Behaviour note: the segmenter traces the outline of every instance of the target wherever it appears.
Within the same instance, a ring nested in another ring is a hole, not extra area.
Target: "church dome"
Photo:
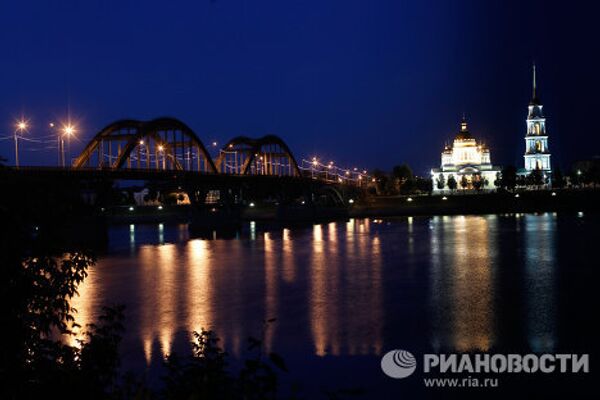
[[[455,137],[455,140],[464,140],[473,139],[468,129],[468,124],[467,126],[466,118],[463,116],[461,123],[460,130]]]

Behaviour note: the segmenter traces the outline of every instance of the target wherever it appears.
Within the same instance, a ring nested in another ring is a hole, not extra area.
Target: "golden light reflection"
[[[293,246],[293,242],[290,234],[290,230],[286,228],[287,229],[283,229],[282,243],[283,257],[283,261],[282,265],[283,271],[283,278],[285,282],[289,283],[293,283],[296,279],[296,266],[294,261]]]
[[[152,338],[151,336],[147,336],[142,339],[143,344],[143,348],[145,361],[147,366],[151,366],[150,365],[152,361],[152,353],[153,355],[152,348]]]
[[[371,306],[369,308],[370,322],[367,328],[372,330],[369,336],[373,338],[374,351],[377,355],[381,354],[383,345],[382,333],[383,329],[384,313],[382,279],[382,267],[383,263],[382,259],[381,244],[379,237],[375,236],[372,241],[372,266],[371,264],[372,275],[370,280],[372,287],[372,295],[369,296],[372,302]]]
[[[209,245],[209,241],[196,239],[187,242],[187,261],[186,269],[188,274],[187,279],[187,297],[186,301],[187,315],[187,330],[191,336],[194,331],[199,333],[202,328],[209,329],[213,323],[212,308],[212,302],[213,289],[211,279],[211,269],[212,253]],[[193,340],[192,336],[189,340]]]
[[[311,330],[315,348],[315,353],[320,356],[326,355],[329,330],[328,331],[327,308],[327,300],[326,295],[327,289],[326,262],[324,252],[323,232],[321,225],[313,225],[312,255],[310,277],[311,288],[310,297]]]
[[[266,232],[264,234],[264,254],[265,276],[265,283],[266,287],[265,296],[265,312],[266,314],[264,320],[268,320],[277,316],[278,312],[277,308],[278,296],[278,280],[276,256],[274,243],[270,233]],[[265,331],[265,348],[268,353],[272,350],[273,340],[276,328],[276,325],[272,325]]]
[[[147,365],[150,365],[153,356],[154,320],[154,314],[152,304],[153,297],[151,292],[144,290],[139,293],[142,297],[139,302],[143,304],[140,311],[141,315],[140,334],[144,347],[144,352]],[[150,287],[155,287],[156,283],[156,279],[154,276],[154,259],[155,248],[152,246],[141,246],[138,253],[141,272],[141,286],[145,288]]]
[[[328,224],[328,241],[333,243],[337,241],[337,223],[333,222],[332,222]],[[333,248],[337,249],[337,248],[332,246],[329,248]]]
[[[260,319],[279,318],[265,333],[265,351],[277,351],[277,334],[289,325],[279,325],[280,321],[289,320],[284,299],[288,298],[283,288],[292,285],[308,285],[308,313],[301,317],[307,323],[315,354],[321,356],[328,355],[380,353],[382,348],[383,304],[381,242],[379,236],[367,234],[368,220],[354,220],[347,223],[331,223],[313,226],[312,235],[307,237],[299,230],[296,244],[291,237],[297,233],[285,229],[281,232],[256,232],[256,241],[235,240],[189,240],[183,244],[136,245],[134,253],[107,261],[99,283],[92,270],[90,277],[80,288],[82,296],[73,302],[80,310],[79,322],[90,322],[96,319],[90,314],[95,302],[104,305],[113,293],[131,300],[127,310],[127,317],[132,323],[138,354],[149,366],[179,349],[192,338],[188,334],[202,328],[214,330],[221,340],[219,344],[236,357],[241,356],[248,336],[260,334]],[[298,274],[295,256],[303,256],[308,268],[306,278]],[[95,299],[88,289],[102,290],[104,299]],[[123,278],[136,278],[125,285]],[[130,228],[130,234],[138,233],[136,227]],[[123,290],[131,290],[131,294],[123,294]]]
[[[169,244],[158,246],[141,246],[139,250],[139,257],[142,281],[142,288],[154,288],[154,290],[145,290],[140,293],[142,302],[141,313],[140,334],[144,348],[145,357],[148,363],[152,358],[154,338],[158,338],[161,354],[165,358],[171,351],[173,336],[177,327],[176,312],[177,279],[176,248],[174,244]]]
[[[496,223],[495,216],[459,216],[451,218],[434,218],[432,222],[431,248],[432,254],[432,275],[431,305],[434,315],[434,330],[432,344],[434,348],[451,347],[458,351],[488,351],[494,341],[493,316],[494,312],[493,261],[496,253],[495,240],[489,237],[489,232],[494,230],[492,225]]]
[[[95,322],[94,314],[95,308],[94,300],[96,295],[95,290],[97,286],[96,283],[96,267],[88,269],[88,275],[84,281],[78,286],[77,291],[78,292],[69,302],[71,306],[77,310],[77,311],[74,315],[76,323],[80,325],[80,327],[71,327],[73,335],[67,335],[65,338],[66,343],[71,346],[80,347],[79,341],[85,339],[84,333],[87,329],[87,325]]]
[[[360,221],[356,232],[353,225],[346,225],[344,240],[339,241],[338,230],[341,224],[327,224],[327,239],[323,240],[323,225],[313,226],[312,255],[310,266],[310,291],[309,295],[311,331],[316,355],[320,356],[331,355],[380,353],[382,346],[383,306],[381,271],[382,263],[379,238],[361,234],[361,225],[365,229],[364,221]],[[356,246],[361,249],[359,257],[354,257]]]
[[[176,281],[177,266],[174,262],[176,249],[174,244],[166,244],[155,248],[157,252],[158,281],[160,282],[160,288],[158,291],[158,312],[160,317],[158,326],[159,328],[159,336],[163,357],[168,356],[171,351],[171,347],[174,331],[176,327],[175,310],[177,288]]]

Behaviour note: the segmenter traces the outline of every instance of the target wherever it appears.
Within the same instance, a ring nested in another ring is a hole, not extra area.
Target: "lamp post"
[[[70,137],[75,133],[75,129],[73,125],[69,124],[63,126],[62,130],[58,137],[59,141],[59,150],[61,163],[61,167],[66,168],[65,153],[65,148],[64,141],[65,135],[70,141]]]
[[[157,161],[157,165],[160,161],[162,165],[162,169],[165,170],[166,168],[166,162],[165,158],[164,147],[163,145],[159,145],[158,148],[158,154],[162,160],[161,162],[158,158]]]
[[[15,152],[15,165],[18,169],[19,165],[19,158],[18,139],[18,134],[21,133],[21,134],[27,130],[28,126],[27,122],[25,120],[21,120],[16,124],[16,128],[14,132]]]

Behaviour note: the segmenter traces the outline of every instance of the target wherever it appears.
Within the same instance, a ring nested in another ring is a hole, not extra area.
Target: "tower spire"
[[[530,106],[541,106],[541,103],[537,95],[537,71],[535,61],[532,66],[532,97],[530,102]]]
[[[533,66],[533,99],[537,98],[536,97],[536,66],[534,61]]]

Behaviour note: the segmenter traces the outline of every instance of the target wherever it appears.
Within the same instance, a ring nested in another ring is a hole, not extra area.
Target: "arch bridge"
[[[291,151],[284,141],[275,135],[268,135],[258,139],[253,139],[242,136],[234,138],[230,141],[222,148],[215,164],[217,169],[220,173],[244,175],[265,175],[288,176],[300,177],[302,174],[295,159],[292,154]]]
[[[95,135],[76,159],[73,165],[74,169],[94,169],[111,170],[132,169],[154,171],[193,171],[208,174],[286,176],[299,177],[303,175],[290,149],[282,139],[274,135],[269,135],[256,139],[240,136],[231,140],[221,149],[215,162],[200,139],[191,128],[177,119],[164,117],[149,121],[129,120],[119,120],[108,125]]]
[[[206,173],[216,173],[216,168],[205,146],[192,129],[182,122],[173,118],[159,118],[146,122],[135,120],[120,120],[108,125],[103,129],[90,141],[76,160],[72,166],[76,169],[91,168],[116,170],[120,169],[175,170],[194,171]]]

